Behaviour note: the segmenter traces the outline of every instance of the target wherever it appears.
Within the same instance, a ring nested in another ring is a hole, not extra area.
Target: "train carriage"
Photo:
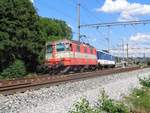
[[[97,58],[99,67],[115,67],[115,60],[114,56],[113,56],[107,52],[105,51],[103,51],[97,50]]]

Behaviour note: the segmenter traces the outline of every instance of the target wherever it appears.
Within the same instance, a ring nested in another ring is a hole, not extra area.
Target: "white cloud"
[[[121,21],[128,20],[136,20],[138,19],[137,16],[146,15],[150,15],[150,5],[143,4],[137,3],[130,3],[126,0],[105,0],[105,1],[104,5],[100,8],[96,10],[107,13],[120,13],[120,17],[117,19]]]
[[[103,6],[99,9],[97,10],[109,13],[116,12],[120,12],[120,11],[125,9],[128,5],[129,4],[125,1],[127,0],[118,0],[114,1],[110,0],[105,0],[105,2]]]
[[[150,34],[146,34],[138,33],[135,35],[130,37],[130,41],[135,41],[139,42],[150,41]]]

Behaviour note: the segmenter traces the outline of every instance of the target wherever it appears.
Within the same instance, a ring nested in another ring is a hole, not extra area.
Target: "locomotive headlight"
[[[65,47],[68,48],[69,48],[69,44],[66,44]]]

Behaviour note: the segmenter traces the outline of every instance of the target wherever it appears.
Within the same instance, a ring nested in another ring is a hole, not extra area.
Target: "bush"
[[[0,74],[0,80],[3,79],[3,78]]]
[[[99,100],[99,108],[103,110],[104,111],[108,112],[109,113],[129,113],[127,106],[125,106],[122,102],[118,102],[108,98],[109,97],[105,94],[105,90],[104,92],[103,90],[102,95]]]
[[[103,100],[101,108],[103,108],[101,109],[109,113],[129,113],[128,109],[124,104],[120,102],[116,102],[110,99],[105,99],[107,100]]]
[[[20,60],[16,60],[16,61],[2,72],[1,75],[3,78],[9,78],[7,79],[14,78],[19,78],[25,76],[27,74],[24,62]]]

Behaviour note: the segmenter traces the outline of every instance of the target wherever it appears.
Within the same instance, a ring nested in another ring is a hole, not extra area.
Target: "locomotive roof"
[[[78,45],[79,45],[83,44],[88,46],[92,48],[96,48],[92,46],[88,43],[83,43],[75,40],[71,40],[72,42]]]
[[[76,44],[79,45],[83,44],[88,46],[92,48],[96,48],[87,43],[84,43],[74,40],[63,39],[61,40],[55,41],[47,42],[47,44],[52,44],[54,42],[59,42],[57,43],[62,42],[71,42]]]
[[[98,52],[104,53],[112,56],[114,55],[112,55],[108,52],[101,50],[97,50],[97,52]]]

